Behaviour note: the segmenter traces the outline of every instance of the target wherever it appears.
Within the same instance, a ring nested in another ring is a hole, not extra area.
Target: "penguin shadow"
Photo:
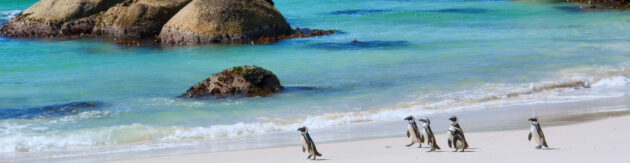
[[[311,161],[324,161],[329,160],[331,159],[318,158],[314,160],[308,160]]]
[[[416,147],[416,149],[421,149],[426,150],[423,152],[431,153],[435,153],[433,152],[437,153],[446,152],[443,150],[438,150],[430,151],[431,148],[429,147]]]
[[[478,152],[479,148],[468,148],[464,151],[460,153],[465,153]],[[454,152],[452,150],[449,152]],[[458,152],[460,152],[459,150]]]
[[[424,152],[431,153],[438,153],[447,152],[443,150],[438,150],[432,151],[428,150]]]
[[[553,150],[551,151],[556,150],[560,150],[560,148],[543,148],[539,150],[545,150],[543,151],[549,150]]]

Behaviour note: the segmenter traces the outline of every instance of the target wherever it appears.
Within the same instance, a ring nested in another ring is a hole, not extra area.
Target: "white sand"
[[[451,152],[446,143],[446,135],[442,133],[437,133],[436,138],[442,150],[438,152],[426,152],[427,148],[404,147],[409,141],[402,132],[401,137],[337,143],[317,144],[317,148],[323,155],[319,161],[324,162],[403,162],[407,161],[416,162],[437,162],[441,163],[458,162],[502,162],[588,162],[592,163],[621,162],[630,163],[630,128],[626,126],[630,121],[630,115],[571,125],[548,127],[541,123],[551,149],[536,150],[534,144],[527,141],[528,130],[498,131],[494,132],[466,133],[471,149],[467,152]],[[254,162],[260,163],[292,162],[313,162],[305,159],[306,155],[301,152],[301,147],[297,146],[287,147],[197,154],[113,161],[130,163],[143,162],[151,163],[168,162]],[[312,138],[317,142],[317,137]]]

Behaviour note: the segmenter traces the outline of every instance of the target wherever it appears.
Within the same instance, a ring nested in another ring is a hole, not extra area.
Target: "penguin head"
[[[296,130],[302,133],[304,133],[308,132],[308,130],[305,126],[303,127],[299,128]]]
[[[430,124],[430,120],[427,118],[423,118],[418,121],[420,121],[425,123]]]
[[[528,119],[528,121],[533,122],[537,122],[537,117],[532,117]]]
[[[409,116],[404,119],[404,120],[411,121],[415,121],[415,118],[413,116]]]
[[[455,116],[453,116],[448,119],[452,122],[457,122],[458,120],[459,119]]]

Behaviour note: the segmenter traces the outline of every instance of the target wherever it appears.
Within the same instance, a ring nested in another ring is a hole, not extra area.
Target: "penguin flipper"
[[[306,151],[304,146],[302,146],[302,151],[305,152]]]
[[[545,138],[544,137],[540,139],[543,139],[543,146],[548,148],[549,147],[547,143]]]
[[[452,142],[449,138],[448,143],[449,148],[452,148]]]
[[[528,141],[531,141],[532,135],[531,130],[528,135]]]
[[[410,138],[410,133],[411,132],[407,131],[407,137]]]

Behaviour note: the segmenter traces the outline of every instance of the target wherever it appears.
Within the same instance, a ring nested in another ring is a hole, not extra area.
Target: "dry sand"
[[[435,162],[444,163],[455,162],[459,163],[466,162],[553,162],[594,162],[598,163],[615,162],[625,162],[630,163],[630,128],[626,126],[630,121],[630,116],[623,116],[570,125],[547,127],[542,123],[543,129],[551,148],[537,151],[533,143],[527,141],[528,130],[519,130],[470,133],[465,133],[471,148],[468,152],[451,152],[446,143],[446,135],[442,133],[436,133],[436,138],[442,150],[437,152],[426,152],[428,148],[405,147],[409,140],[401,132],[401,137],[321,144],[317,144],[317,148],[324,155],[316,162],[362,162]],[[306,154],[302,154],[300,146],[236,151],[196,154],[113,161],[121,163],[131,163],[144,162],[149,163],[172,162],[245,162],[268,163],[286,162],[290,163],[301,162],[314,162],[305,159]],[[316,131],[312,131],[313,139],[317,142]]]

